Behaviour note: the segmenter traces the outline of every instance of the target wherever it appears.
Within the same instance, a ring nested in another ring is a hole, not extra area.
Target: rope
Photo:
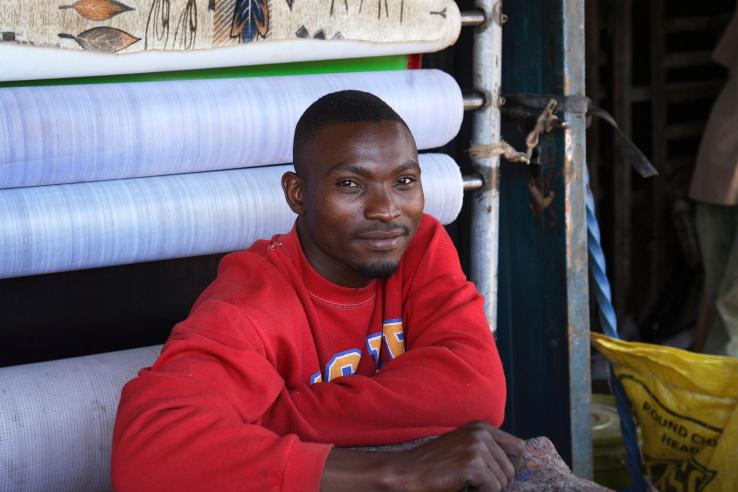
[[[554,99],[550,99],[546,106],[538,117],[534,127],[526,138],[526,152],[519,152],[507,142],[503,140],[490,144],[474,144],[467,150],[473,159],[494,157],[501,155],[511,162],[516,162],[530,164],[533,152],[539,143],[541,134],[550,132],[556,127],[556,123],[560,121],[554,112],[558,102]]]
[[[605,259],[600,240],[600,231],[595,212],[595,204],[593,195],[589,185],[589,175],[585,165],[586,207],[586,213],[588,237],[589,264],[594,284],[600,322],[603,333],[613,338],[619,338],[617,330],[617,319],[612,305],[610,284],[607,277]],[[620,420],[621,430],[625,444],[627,465],[633,491],[645,492],[650,489],[646,484],[638,446],[635,424],[630,409],[630,405],[622,386],[615,376],[610,366],[610,381],[616,400],[616,405]]]
[[[552,98],[549,101],[543,111],[539,116],[533,129],[526,138],[526,145],[527,149],[526,156],[529,163],[534,149],[539,143],[541,133],[548,133],[554,129],[554,122],[558,120],[558,117],[553,113],[557,105],[557,101]]]
[[[525,153],[519,152],[503,139],[499,142],[485,145],[479,144],[472,144],[468,151],[471,158],[476,159],[493,157],[501,155],[505,157],[508,161],[529,164],[529,160]]]

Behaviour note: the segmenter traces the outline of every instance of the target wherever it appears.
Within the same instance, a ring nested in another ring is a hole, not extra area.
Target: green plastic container
[[[592,399],[592,425],[593,449],[594,482],[616,490],[621,490],[631,486],[626,463],[626,452],[620,426],[614,395],[593,394]],[[640,427],[637,431],[639,448],[642,443]]]

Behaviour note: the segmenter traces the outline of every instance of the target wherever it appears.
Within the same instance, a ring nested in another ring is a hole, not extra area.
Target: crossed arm
[[[481,313],[481,299],[471,286],[460,289],[446,279],[440,278],[437,285],[419,291],[407,300],[407,315],[406,352],[385,366],[374,376],[356,375],[331,382],[313,385],[301,384],[282,388],[274,403],[263,416],[263,424],[281,434],[295,433],[306,441],[331,443],[339,446],[360,446],[381,443],[385,444],[405,441],[428,435],[437,435],[474,420],[486,420],[499,427],[504,415],[505,385],[503,372],[490,331]],[[413,308],[420,304],[428,305],[426,297],[438,298],[439,293],[445,302],[433,310]]]

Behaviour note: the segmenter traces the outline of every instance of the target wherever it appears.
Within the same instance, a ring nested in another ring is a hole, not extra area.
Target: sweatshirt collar
[[[310,294],[313,298],[326,304],[334,304],[338,307],[355,307],[375,299],[378,280],[374,278],[366,287],[356,288],[345,287],[334,283],[324,277],[312,267],[305,255],[297,233],[296,221],[292,229],[285,238],[284,244],[301,277],[304,284]]]

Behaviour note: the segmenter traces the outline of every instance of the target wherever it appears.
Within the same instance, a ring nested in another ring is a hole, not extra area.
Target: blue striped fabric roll
[[[280,183],[281,176],[291,165],[85,183],[0,190],[0,278],[14,277],[224,252],[246,248],[255,240],[286,232],[291,228],[295,216],[285,202]],[[426,211],[445,223],[452,222],[459,213],[463,198],[463,183],[458,166],[450,157],[440,154],[425,154],[420,157],[426,200]]]
[[[391,105],[408,123],[421,150],[442,146],[457,134],[463,117],[463,101],[459,87],[452,77],[438,70],[401,71],[248,78],[40,87],[0,88],[0,188],[10,188],[187,173],[287,163],[292,161],[292,141],[296,122],[307,106],[324,94],[343,89],[358,89],[374,93]]]

